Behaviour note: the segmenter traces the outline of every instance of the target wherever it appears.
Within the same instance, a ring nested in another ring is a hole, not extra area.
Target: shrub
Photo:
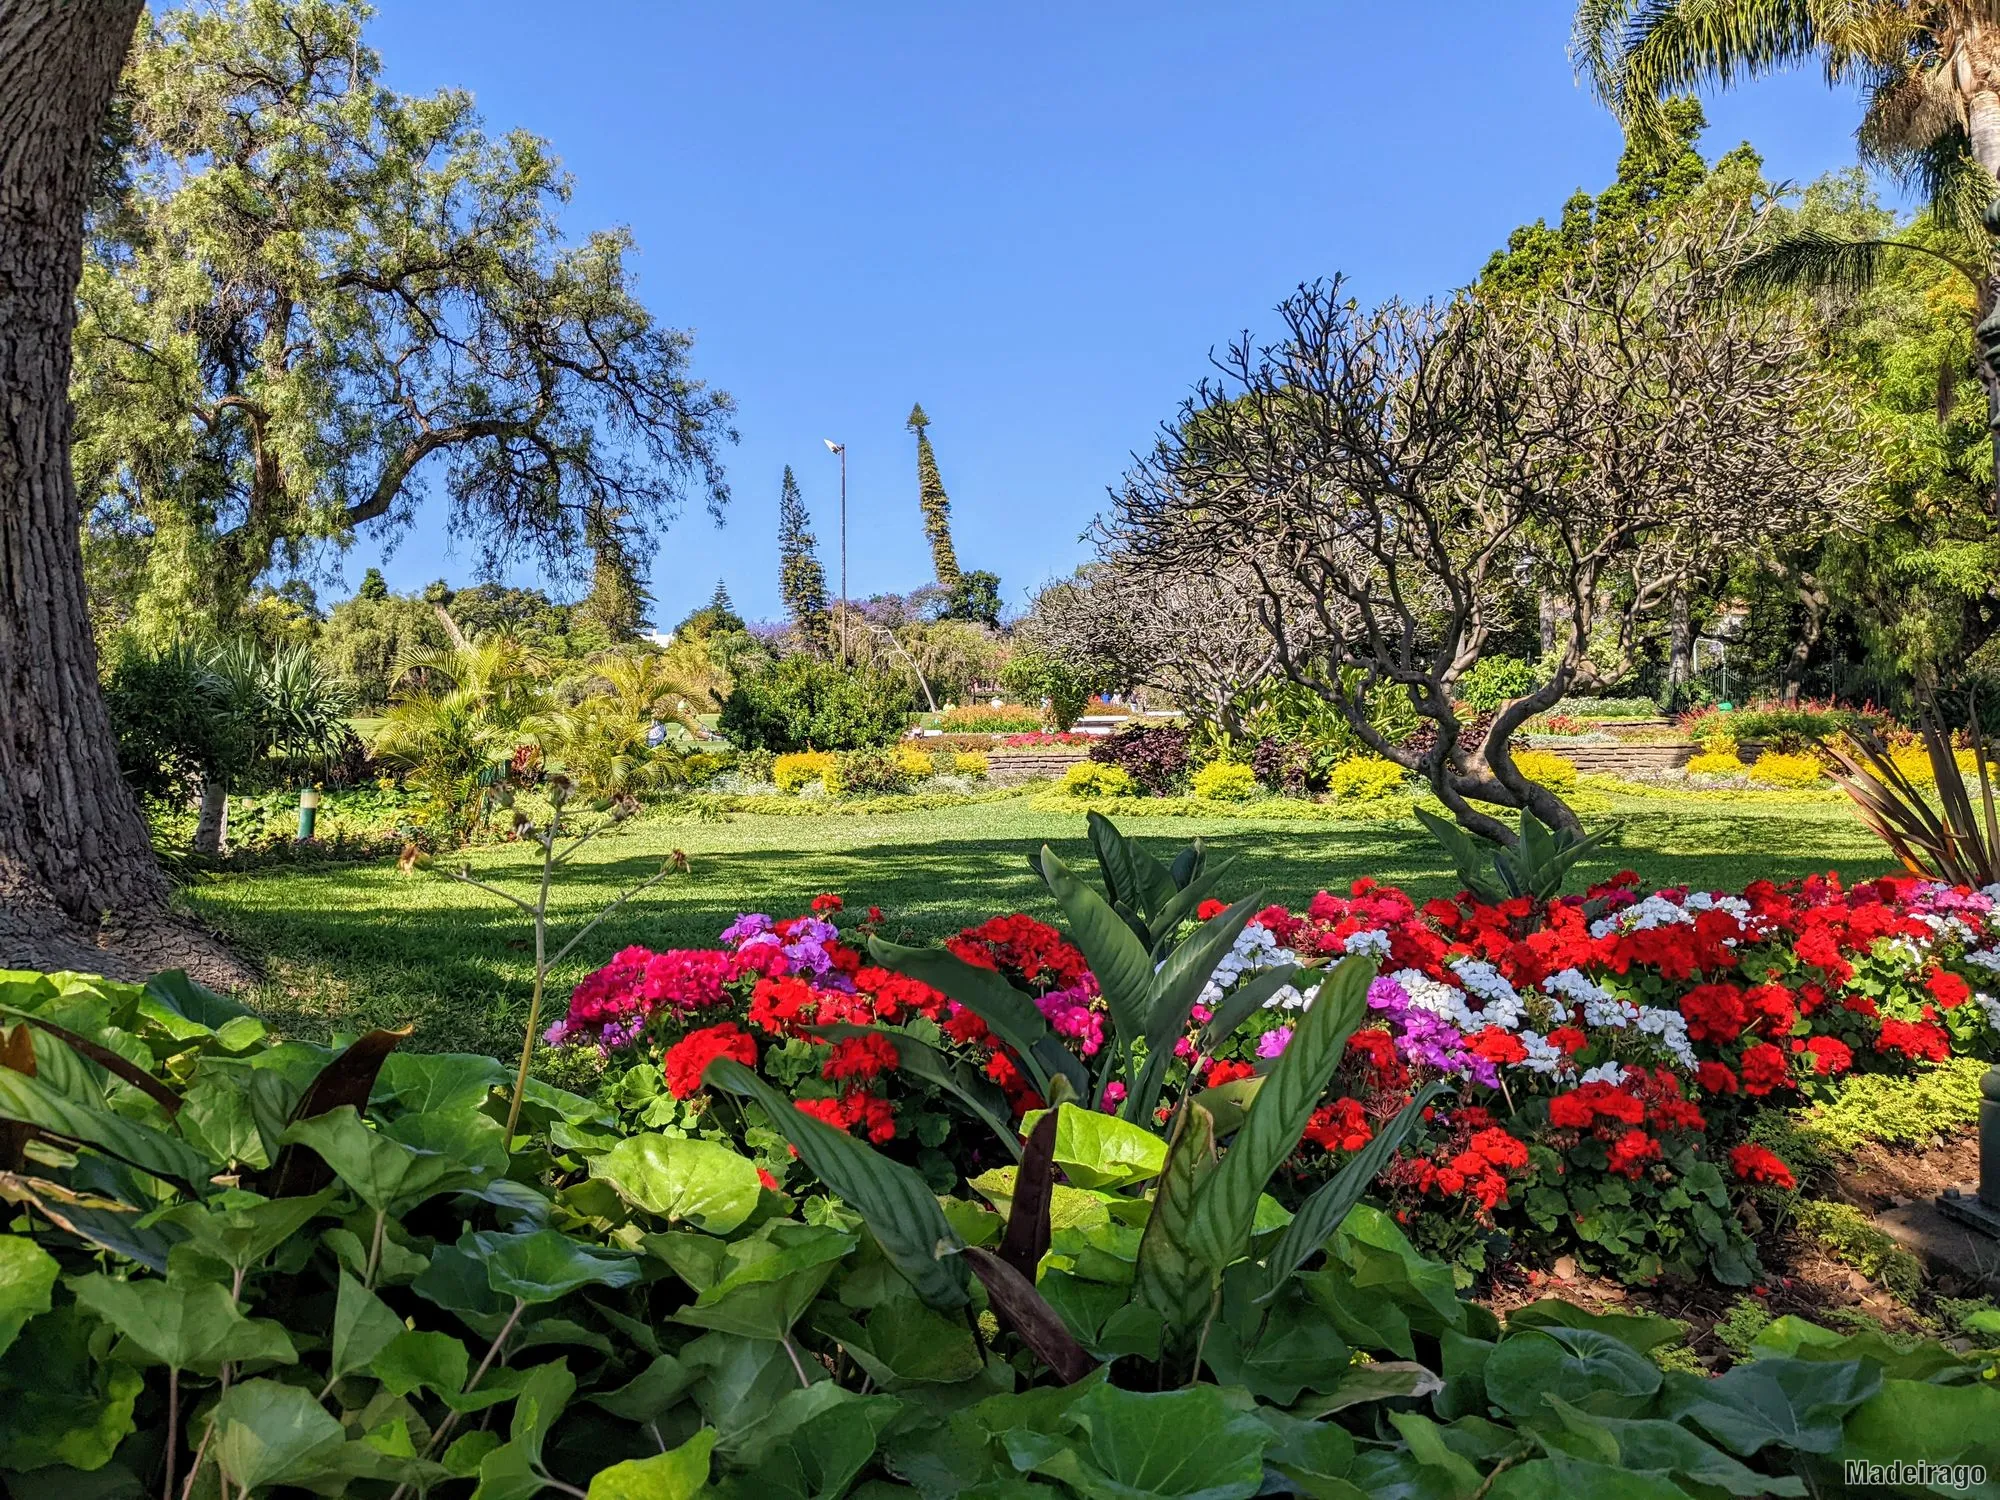
[[[783,793],[795,793],[812,782],[823,781],[834,766],[834,756],[831,752],[811,751],[776,756],[771,765],[771,779]]]
[[[1490,712],[1532,691],[1541,683],[1541,673],[1534,664],[1519,659],[1502,656],[1482,657],[1458,682],[1455,695],[1458,701],[1476,712]]]
[[[824,784],[829,795],[848,797],[897,794],[909,791],[913,777],[906,761],[896,753],[865,749],[839,752],[831,757],[832,763],[824,775]],[[925,774],[929,774],[929,764],[927,756],[923,760]]]
[[[956,774],[969,776],[984,777],[988,775],[990,767],[989,757],[984,751],[958,751],[953,756],[953,769]]]
[[[1257,778],[1252,767],[1238,763],[1215,762],[1193,773],[1191,789],[1196,798],[1208,801],[1237,802],[1249,800],[1257,795],[1259,790]]]
[[[1735,776],[1743,774],[1746,768],[1735,752],[1734,746],[1732,742],[1725,748],[1713,747],[1700,750],[1686,762],[1683,769],[1688,775],[1709,776]]]
[[[946,763],[942,768],[937,764],[938,757],[931,751],[915,743],[905,741],[898,744],[891,753],[891,758],[899,769],[911,780],[922,780],[950,767],[949,752],[946,753]]]
[[[1824,779],[1824,771],[1818,759],[1810,754],[1772,750],[1764,752],[1748,769],[1748,777],[1757,784],[1779,788],[1801,789],[1819,785]]]
[[[757,782],[772,782],[776,756],[769,750],[758,749],[739,752],[729,768],[746,780]]]
[[[1130,774],[1121,767],[1086,760],[1070,767],[1063,776],[1061,784],[1064,791],[1074,797],[1088,799],[1105,799],[1135,796],[1137,788]]]
[[[1090,676],[1064,660],[1033,650],[1022,650],[1012,657],[1001,673],[1001,687],[1022,697],[1047,701],[1046,719],[1059,731],[1067,731],[1085,711],[1096,685]]]
[[[1016,704],[1007,704],[996,707],[987,705],[964,705],[949,709],[941,715],[939,727],[949,733],[983,733],[988,734],[1033,731],[1042,727],[1045,718],[1039,708]]]
[[[1521,749],[1514,752],[1513,759],[1516,767],[1523,776],[1542,785],[1552,791],[1561,793],[1575,787],[1578,775],[1577,768],[1571,760],[1553,751],[1533,749]]]
[[[864,668],[851,668],[795,654],[741,679],[724,704],[719,722],[723,734],[741,748],[783,752],[869,748],[885,745],[901,735],[909,705],[908,688],[893,677]]]
[[[1390,760],[1373,756],[1357,756],[1337,764],[1327,776],[1327,789],[1331,795],[1343,801],[1371,801],[1395,795],[1404,788],[1408,775],[1405,768]]]
[[[1154,795],[1169,795],[1184,786],[1190,763],[1189,732],[1178,725],[1138,725],[1092,743],[1088,756],[1094,762],[1123,768],[1142,791]]]

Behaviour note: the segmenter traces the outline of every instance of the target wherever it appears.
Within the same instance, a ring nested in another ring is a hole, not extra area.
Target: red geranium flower
[[[1744,1143],[1733,1148],[1729,1155],[1730,1168],[1739,1179],[1754,1183],[1766,1184],[1789,1190],[1796,1186],[1795,1176],[1784,1161],[1765,1147],[1754,1143]]]
[[[1741,1076],[1745,1092],[1754,1096],[1762,1096],[1774,1090],[1793,1086],[1788,1061],[1784,1052],[1768,1043],[1756,1043],[1746,1050],[1741,1061]]]
[[[1966,981],[1957,975],[1943,970],[1933,970],[1926,980],[1926,987],[1940,1007],[1948,1010],[1955,1008],[1970,997],[1971,991]]]
[[[843,897],[833,893],[823,893],[812,899],[811,908],[814,912],[823,914],[828,912],[837,913],[842,911],[844,906]]]
[[[1613,1144],[1609,1152],[1608,1169],[1629,1179],[1641,1176],[1646,1163],[1659,1159],[1661,1153],[1658,1141],[1641,1130],[1633,1129],[1625,1132]]]
[[[753,1068],[757,1062],[756,1041],[732,1022],[724,1022],[690,1032],[666,1051],[663,1063],[664,1078],[670,1092],[679,1100],[701,1091],[706,1067],[717,1056],[727,1056]]]
[[[1696,1082],[1704,1092],[1712,1094],[1736,1094],[1739,1086],[1736,1074],[1724,1064],[1712,1061],[1701,1061],[1696,1067]]]

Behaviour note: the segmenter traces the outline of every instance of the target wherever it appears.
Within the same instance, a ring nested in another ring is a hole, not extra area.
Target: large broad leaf
[[[1051,1237],[1055,1142],[1058,1122],[1056,1114],[1046,1113],[1026,1134],[1026,1146],[1016,1173],[999,1256],[1032,1284],[1043,1256],[1048,1252]]]
[[[1487,1391],[1497,1405],[1518,1416],[1531,1416],[1544,1410],[1544,1396],[1556,1396],[1593,1415],[1628,1417],[1645,1407],[1662,1382],[1659,1368],[1616,1338],[1591,1330],[1553,1328],[1517,1333],[1502,1341],[1486,1360],[1484,1375]]]
[[[835,1402],[814,1392],[811,1399],[826,1404],[765,1451],[761,1461],[748,1473],[731,1477],[706,1493],[718,1500],[839,1500],[874,1456],[880,1435],[899,1415],[903,1407],[895,1398],[886,1396],[851,1398]],[[809,1393],[801,1392],[794,1399],[804,1404]]]
[[[93,1471],[107,1464],[122,1441],[134,1431],[134,1404],[146,1385],[143,1373],[121,1362],[97,1361],[90,1352],[95,1322],[76,1305],[63,1305],[29,1322],[0,1362],[0,1468],[28,1471],[55,1464]]]
[[[1882,1389],[1883,1378],[1879,1367],[1857,1361],[1837,1363],[1768,1358],[1735,1366],[1723,1375],[1709,1380],[1677,1375],[1668,1385],[1663,1404],[1667,1415],[1692,1422],[1732,1452],[1747,1457],[1774,1443],[1806,1453],[1831,1454],[1840,1447],[1843,1419]]]
[[[1737,1496],[1801,1496],[1806,1493],[1803,1481],[1795,1477],[1776,1477],[1757,1473],[1703,1441],[1689,1429],[1674,1422],[1655,1419],[1624,1419],[1589,1415],[1556,1396],[1546,1398],[1568,1430],[1596,1444],[1603,1461],[1636,1473],[1648,1472],[1688,1479],[1699,1485]]]
[[[996,1312],[1013,1328],[1023,1341],[1066,1385],[1088,1377],[1095,1365],[1072,1332],[1070,1322],[1042,1295],[1035,1284],[1006,1261],[988,1251],[972,1248],[963,1252],[987,1292]]]
[[[815,1328],[841,1345],[871,1379],[888,1391],[919,1384],[957,1384],[979,1376],[987,1369],[977,1340],[967,1322],[927,1308],[918,1300],[902,1294],[879,1305],[869,1314],[866,1326],[841,1315],[826,1315],[815,1319]]]
[[[246,1494],[265,1492],[278,1485],[311,1487],[371,1469],[384,1474],[392,1471],[392,1462],[364,1443],[348,1443],[343,1427],[307,1390],[269,1380],[253,1380],[233,1385],[217,1404],[212,1415],[213,1451],[224,1474]]]
[[[1375,964],[1357,955],[1344,960],[1321,986],[1315,1002],[1303,1015],[1286,1050],[1277,1061],[1220,1164],[1205,1182],[1188,1227],[1188,1248],[1218,1273],[1246,1250],[1254,1224],[1258,1199],[1271,1175],[1298,1144],[1352,1034],[1365,1013],[1366,991],[1375,973]]]
[[[1147,1053],[1145,1067],[1133,1082],[1121,1113],[1125,1119],[1137,1122],[1152,1120],[1176,1041],[1186,1032],[1194,1006],[1220,963],[1262,903],[1261,893],[1253,893],[1207,921],[1168,955],[1153,978],[1146,1000],[1145,1038]]]
[[[169,1366],[212,1375],[225,1363],[252,1361],[294,1363],[298,1356],[283,1327],[274,1321],[245,1317],[224,1287],[214,1282],[183,1283],[153,1279],[126,1281],[92,1273],[69,1282],[78,1304],[96,1315],[152,1359]]]
[[[1329,1181],[1307,1198],[1266,1258],[1267,1286],[1259,1301],[1270,1301],[1315,1252],[1319,1251],[1390,1163],[1402,1143],[1416,1130],[1432,1100],[1443,1090],[1440,1082],[1426,1084],[1395,1118],[1379,1130]]]
[[[1588,1328],[1615,1337],[1643,1355],[1662,1345],[1677,1343],[1687,1334],[1686,1326],[1674,1320],[1647,1313],[1606,1313],[1592,1312],[1562,1300],[1550,1298],[1520,1307],[1508,1314],[1507,1327],[1510,1331],[1553,1327]]]
[[[591,1480],[586,1500],[692,1500],[708,1486],[711,1454],[717,1436],[714,1428],[702,1428],[678,1447],[648,1458],[624,1461],[599,1471]]]
[[[884,1026],[837,1023],[812,1028],[815,1034],[831,1040],[871,1033],[887,1037],[896,1048],[899,1070],[952,1094],[988,1126],[998,1143],[1011,1155],[1018,1157],[1021,1151],[1005,1094],[969,1063],[953,1059],[943,1051],[909,1032]]]
[[[174,1031],[177,1036],[198,1036],[219,1029],[234,1020],[252,1017],[253,1013],[236,1001],[193,981],[183,970],[170,970],[155,975],[145,986],[139,1010],[151,1021],[171,1027],[177,1020],[191,1023],[196,1030],[191,1032]]]
[[[1082,1430],[1081,1442],[1020,1429],[1005,1434],[1006,1447],[1017,1469],[1055,1479],[1088,1497],[1160,1496],[1162,1500],[1247,1500],[1262,1487],[1264,1450],[1276,1439],[1270,1427],[1236,1406],[1215,1386],[1155,1393],[1135,1392],[1099,1384],[1072,1403],[1065,1414],[1069,1423]]]
[[[1847,1418],[1840,1452],[1845,1459],[1867,1459],[1886,1465],[1907,1458],[1918,1433],[1924,1461],[1933,1465],[1984,1466],[1990,1488],[2000,1479],[2000,1392],[1989,1383],[1944,1386],[1926,1381],[1891,1379]]]
[[[646,1248],[667,1260],[698,1293],[696,1301],[675,1314],[676,1321],[752,1338],[782,1340],[855,1244],[853,1237],[832,1227],[778,1220],[767,1223],[754,1236],[725,1245],[709,1237],[683,1234],[647,1236]]]
[[[287,1145],[303,1145],[318,1155],[363,1202],[379,1213],[401,1214],[440,1193],[478,1187],[488,1179],[491,1164],[453,1151],[408,1144],[388,1133],[370,1128],[349,1104],[291,1124],[282,1138]],[[408,1127],[420,1122],[469,1126],[469,1122],[452,1117],[417,1116],[401,1123]]]
[[[1143,921],[1171,901],[1177,888],[1174,875],[1141,847],[1124,836],[1106,816],[1093,810],[1087,814],[1087,832],[1105,883],[1107,896],[1113,906],[1130,910]],[[1190,880],[1195,872],[1198,857],[1187,865]]]
[[[708,1085],[756,1100],[821,1180],[861,1213],[890,1260],[930,1306],[945,1309],[960,1307],[968,1300],[966,1267],[957,1254],[963,1247],[923,1178],[910,1168],[890,1160],[849,1135],[795,1109],[788,1098],[734,1059],[718,1058],[709,1064],[704,1076]]]
[[[947,951],[903,946],[870,936],[868,949],[878,964],[924,982],[976,1014],[995,1035],[1019,1055],[1042,1095],[1048,1098],[1051,1067],[1067,1078],[1080,1098],[1089,1090],[1089,1077],[1081,1062],[1058,1043],[1032,998],[1012,986],[996,972],[965,962]]]
[[[372,1102],[406,1113],[451,1113],[475,1110],[485,1102],[493,1089],[504,1086],[510,1077],[507,1068],[494,1058],[475,1054],[428,1054],[394,1051],[383,1060],[373,1085]]]
[[[726,1235],[750,1217],[758,1204],[761,1187],[755,1164],[740,1153],[713,1142],[658,1134],[631,1135],[590,1162],[590,1176],[607,1179],[625,1200],[670,1222],[685,1222],[712,1234]]]
[[[1215,1271],[1188,1249],[1189,1228],[1202,1184],[1215,1166],[1214,1123],[1206,1108],[1191,1103],[1182,1109],[1150,1216],[1142,1234],[1132,1289],[1136,1300],[1160,1313],[1171,1342],[1178,1344],[1190,1336],[1212,1314],[1217,1283]]]
[[[1104,899],[1084,885],[1046,844],[1039,855],[1042,875],[1069,925],[1069,935],[1083,953],[1106,1001],[1118,1046],[1129,1048],[1145,1033],[1148,999],[1155,969],[1146,945]]]
[[[1056,1108],[1057,1125],[1051,1157],[1076,1187],[1094,1190],[1116,1190],[1159,1176],[1167,1155],[1166,1142],[1154,1132],[1115,1117],[1068,1102]],[[1023,1130],[1032,1130],[1043,1115],[1035,1111],[1022,1119]]]
[[[11,1347],[29,1320],[51,1310],[51,1293],[61,1270],[57,1261],[32,1241],[23,1237],[10,1235],[0,1240],[0,1355]]]
[[[105,1110],[74,1100],[25,1073],[0,1068],[0,1119],[20,1121],[51,1135],[88,1146],[135,1167],[199,1193],[205,1191],[214,1166],[178,1139]]]
[[[523,1235],[488,1231],[470,1235],[470,1249],[475,1256],[484,1260],[488,1285],[500,1296],[515,1298],[532,1306],[555,1301],[587,1285],[622,1287],[639,1280],[644,1274],[635,1256],[600,1251],[547,1228]]]
[[[344,1271],[340,1271],[334,1320],[329,1378],[335,1379],[369,1366],[381,1352],[407,1332],[402,1321],[377,1295]]]
[[[331,1189],[311,1197],[269,1200],[241,1191],[227,1191],[206,1205],[182,1204],[160,1217],[186,1231],[191,1245],[235,1271],[249,1271],[262,1265],[266,1258],[314,1219],[337,1194]]]
[[[410,1030],[405,1028],[398,1030],[377,1030],[366,1033],[318,1068],[309,1079],[301,1080],[301,1093],[292,1115],[293,1122],[309,1120],[345,1107],[358,1115],[366,1108],[383,1062]],[[320,1191],[330,1182],[336,1166],[307,1148],[301,1140],[293,1142],[254,1186],[273,1197],[304,1195]]]

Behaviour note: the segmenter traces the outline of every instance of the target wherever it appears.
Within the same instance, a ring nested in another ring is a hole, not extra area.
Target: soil
[[[1777,1235],[1758,1235],[1767,1280],[1747,1290],[1698,1283],[1629,1286],[1579,1270],[1569,1256],[1561,1257],[1547,1270],[1509,1264],[1498,1271],[1480,1299],[1504,1317],[1510,1310],[1543,1298],[1558,1297],[1593,1311],[1649,1312],[1688,1323],[1688,1344],[1703,1364],[1719,1372],[1737,1357],[1714,1332],[1715,1326],[1746,1291],[1772,1319],[1789,1314],[1838,1329],[1861,1314],[1891,1334],[1937,1336],[1937,1327],[1860,1272],[1826,1254],[1817,1244],[1781,1230]],[[1872,1216],[1928,1202],[1947,1187],[1965,1184],[1978,1176],[1977,1133],[1967,1130],[1926,1151],[1865,1144],[1847,1166],[1818,1188],[1818,1195],[1852,1204]],[[1928,1292],[1941,1296],[1966,1296],[1980,1291],[1951,1267],[1933,1263]]]

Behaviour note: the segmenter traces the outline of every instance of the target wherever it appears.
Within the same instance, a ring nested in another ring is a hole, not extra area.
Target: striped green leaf
[[[1201,1186],[1215,1167],[1215,1136],[1212,1115],[1198,1104],[1190,1104],[1180,1115],[1150,1215],[1141,1239],[1134,1276],[1134,1296],[1139,1303],[1160,1313],[1171,1344],[1181,1345],[1208,1317],[1219,1281],[1215,1272],[1189,1249],[1190,1229]]]
[[[1083,884],[1046,844],[1039,855],[1043,877],[1068,923],[1070,937],[1084,954],[1104,996],[1118,1046],[1127,1049],[1144,1033],[1149,992],[1154,976],[1153,964],[1145,944],[1103,898]]]
[[[177,1138],[57,1092],[30,1075],[0,1068],[0,1118],[23,1122],[54,1136],[86,1145],[149,1173],[202,1193],[217,1167]]]

